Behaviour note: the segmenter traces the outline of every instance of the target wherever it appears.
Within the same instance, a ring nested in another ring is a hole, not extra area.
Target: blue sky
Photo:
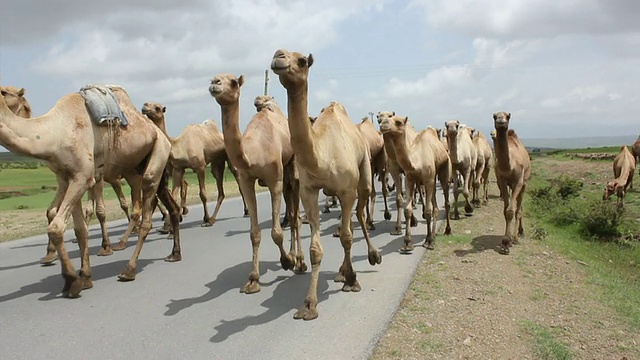
[[[244,74],[246,79],[241,98],[241,128],[245,127],[254,113],[253,98],[263,92],[263,75],[278,47],[314,55],[315,63],[311,69],[309,112],[315,115],[332,100],[343,103],[354,123],[370,112],[389,110],[407,116],[419,130],[429,125],[438,127],[453,118],[487,132],[492,128],[492,114],[497,111],[512,112],[512,125],[522,138],[551,138],[639,134],[640,97],[637,90],[640,79],[640,1],[564,0],[560,2],[520,0],[439,1],[330,0],[322,1],[153,0],[94,2],[77,0],[65,1],[7,0],[0,15],[0,84],[26,88],[26,94],[37,116],[49,110],[59,98],[91,82],[123,85],[138,108],[145,102],[159,102],[166,106],[169,135],[177,136],[186,125],[209,119],[220,121],[220,107],[207,92],[209,80],[218,73]],[[286,94],[272,72],[269,91],[286,111]]]

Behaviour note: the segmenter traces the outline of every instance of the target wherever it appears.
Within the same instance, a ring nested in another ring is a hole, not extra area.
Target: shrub
[[[611,239],[621,235],[620,225],[621,225],[623,219],[624,209],[613,202],[609,202],[597,200],[592,200],[587,205],[584,216],[582,217],[581,224],[581,229],[585,236],[590,238]]]

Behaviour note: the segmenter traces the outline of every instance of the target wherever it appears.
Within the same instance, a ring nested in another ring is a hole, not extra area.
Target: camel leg
[[[393,235],[402,235],[402,206],[403,202],[402,185],[402,181],[400,173],[397,164],[393,164],[391,174],[394,181],[394,185],[396,189],[396,210],[397,214],[395,228],[390,234]]]
[[[505,219],[505,232],[501,247],[500,252],[504,254],[509,254],[509,249],[511,245],[511,239],[510,237],[511,233],[510,229],[514,214],[513,210],[511,207],[511,195],[509,192],[509,188],[507,184],[505,179],[498,177],[497,182],[503,201],[503,215]]]
[[[125,214],[127,219],[130,219],[129,210],[129,206],[125,195],[124,194],[120,180],[119,179],[110,183],[118,199],[120,207],[123,211]]]
[[[522,218],[523,217],[522,210],[523,196],[525,192],[526,188],[526,184],[523,183],[522,187],[517,197],[516,198],[516,215],[515,213],[518,229],[517,236],[515,242],[517,243],[519,237],[523,237],[524,235],[524,230]]]
[[[133,207],[130,220],[128,226],[118,244],[112,246],[112,251],[120,251],[125,249],[127,245],[128,240],[135,227],[136,227],[140,220],[142,209],[141,210],[142,204],[141,205],[142,200],[141,177],[139,174],[134,176],[128,176],[126,179],[130,186],[131,190],[131,199]]]
[[[71,180],[55,215],[47,228],[48,238],[55,247],[60,259],[62,273],[65,283],[62,291],[63,295],[70,298],[77,298],[84,286],[85,275],[81,272],[77,275],[71,262],[63,241],[63,237],[67,221],[72,212],[72,207],[76,207],[74,212],[81,218],[74,221],[74,226],[78,227],[76,234],[82,236],[83,232],[80,227],[84,225],[86,233],[86,226],[80,201],[82,196],[87,190],[93,186],[91,182],[95,181],[92,175],[83,179],[80,175]],[[79,247],[86,246],[87,242],[85,238],[78,241]],[[82,255],[86,250],[80,249]]]
[[[314,189],[301,187],[300,194],[301,200],[311,228],[310,259],[312,271],[308,292],[303,305],[294,315],[294,319],[298,319],[311,320],[317,318],[318,314],[317,307],[318,302],[317,293],[317,286],[320,267],[323,256],[323,250],[320,239],[319,228],[318,189]],[[343,222],[351,220],[348,213],[343,218]],[[349,226],[343,226],[344,231],[350,231]],[[340,204],[344,207],[344,202]]]
[[[114,254],[110,246],[110,241],[107,228],[106,221],[106,207],[104,201],[104,192],[103,194],[104,181],[100,180],[95,184],[93,188],[89,190],[90,195],[92,193],[95,200],[95,208],[96,216],[99,222],[101,230],[102,238],[101,248],[98,252],[98,256],[108,256]]]
[[[46,212],[46,216],[49,224],[52,222],[56,215],[64,197],[69,185],[68,181],[60,176],[56,176],[57,186],[56,193],[53,200],[48,208]],[[40,264],[45,265],[51,265],[55,261],[57,257],[56,250],[56,246],[49,239],[47,246],[47,252],[45,256],[40,259]]]
[[[453,214],[453,219],[455,220],[459,220],[460,216],[458,208],[458,202],[460,190],[460,182],[461,184],[460,178],[458,175],[459,171],[454,169],[454,173],[453,180],[454,178],[453,185],[454,204],[453,207],[454,207]]]
[[[86,223],[89,224],[92,218],[95,213],[96,201],[93,190],[89,189],[87,193],[87,202],[84,208],[84,215],[83,215]],[[102,183],[102,180],[98,181]]]
[[[367,205],[367,210],[366,225],[368,230],[375,230],[375,226],[372,218],[372,214],[375,214],[375,204],[376,198],[375,181],[375,177],[376,173],[373,171],[371,171],[371,189],[369,197],[370,209]]]
[[[401,252],[409,252],[413,251],[414,247],[412,240],[412,236],[411,229],[410,220],[413,215],[413,206],[414,196],[408,196],[405,202],[404,213],[406,221],[405,230],[404,245],[400,249]],[[412,194],[415,190],[415,182],[409,176],[405,176],[406,190],[408,194]]]
[[[293,159],[284,167],[283,182],[283,193],[287,206],[285,217],[289,222],[291,237],[291,243],[289,257],[296,260],[293,270],[296,273],[303,273],[307,271],[307,266],[304,260],[304,254],[301,243],[300,234],[300,217],[299,219],[300,189],[299,180],[296,175],[295,163]]]
[[[248,294],[255,293],[260,291],[259,276],[260,278],[259,267],[259,250],[261,239],[261,232],[259,226],[257,214],[257,207],[255,191],[255,178],[250,178],[244,174],[239,174],[240,189],[241,189],[248,208],[250,220],[250,236],[252,247],[252,269],[247,282],[242,287],[240,292]]]
[[[209,226],[213,225],[216,221],[218,213],[223,202],[225,198],[224,187],[224,179],[225,163],[221,162],[218,164],[211,163],[211,173],[214,178],[216,182],[217,192],[218,193],[216,203],[213,214],[204,226]]]
[[[206,189],[205,168],[203,167],[195,170],[198,179],[199,191],[199,197],[202,203],[204,211],[203,222],[200,226],[210,226],[214,223],[209,224],[210,217],[207,205],[207,196]]]
[[[93,284],[91,278],[92,275],[88,250],[88,227],[84,217],[84,212],[81,200],[78,200],[71,210],[74,224],[74,231],[80,251],[81,265],[81,269],[78,275],[82,281],[81,290],[86,290],[92,288]]]
[[[357,292],[361,290],[361,287],[356,278],[356,274],[353,268],[351,256],[353,237],[351,223],[351,215],[355,201],[354,194],[351,193],[347,194],[342,194],[338,195],[342,206],[342,214],[340,232],[340,239],[344,254],[343,262],[339,269],[339,272],[335,280],[337,282],[344,282],[342,290],[346,292]],[[360,218],[364,221],[362,208]],[[366,200],[360,205],[362,206],[366,206]],[[366,232],[366,227],[362,229]],[[363,197],[366,199],[366,195]]]
[[[240,186],[239,175],[239,174],[236,168],[230,163],[228,159],[227,160],[227,165],[231,172],[239,187],[239,191],[243,201],[244,213],[243,213],[245,217],[249,216],[248,207],[243,191],[242,187]]]
[[[284,270],[293,270],[295,263],[295,258],[285,251],[283,244],[284,244],[284,235],[280,223],[280,217],[283,186],[282,175],[275,183],[269,184],[269,189],[271,197],[272,219],[271,237],[278,248],[280,252],[280,261]]]
[[[435,177],[433,176],[423,180],[425,195],[423,199],[423,215],[426,219],[426,237],[423,246],[430,250],[434,250],[435,230],[435,226],[438,218],[434,216],[434,211],[437,211],[437,204],[433,205],[436,201],[435,196],[436,183],[435,185]]]
[[[361,177],[360,182],[357,193],[358,199],[356,207],[356,216],[357,218],[367,245],[368,257],[369,262],[371,266],[382,263],[382,257],[378,250],[375,246],[371,241],[366,225],[364,215],[364,209],[367,208],[368,192],[368,185],[361,172]]]
[[[442,190],[444,199],[445,215],[446,219],[446,225],[444,233],[446,235],[451,235],[450,216],[450,203],[449,199],[450,185],[449,179],[451,174],[447,171],[441,171],[438,176],[439,176],[439,181],[441,185]],[[436,220],[437,218],[437,212],[436,214]],[[434,197],[435,200],[435,194]]]
[[[189,211],[189,209],[186,205],[188,193],[188,183],[187,181],[183,179],[182,184],[180,188],[180,200],[179,207],[181,211],[182,215],[187,215]]]
[[[482,200],[483,198],[482,204],[487,206],[488,202],[488,190],[489,180],[490,166],[485,166],[482,176],[483,186],[483,193]]]
[[[473,180],[471,176],[472,175],[472,171],[470,168],[466,168],[464,172],[464,176],[463,195],[465,199],[465,208],[464,208],[467,215],[469,215],[473,212],[473,208],[469,200],[470,196],[471,196],[470,189],[472,187],[471,183],[472,185]]]
[[[325,203],[324,208],[322,212],[325,213],[330,213],[331,203],[332,197],[330,196],[325,196]]]
[[[390,220],[391,218],[391,214],[388,208],[388,204],[387,199],[389,189],[387,181],[387,175],[386,169],[383,169],[381,173],[380,172],[380,177],[383,179],[381,187],[382,187],[383,200],[385,209],[384,212],[384,219],[386,220]]]

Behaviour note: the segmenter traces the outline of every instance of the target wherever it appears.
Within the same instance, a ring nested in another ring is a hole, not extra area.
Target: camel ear
[[[312,54],[310,53],[307,58],[307,66],[310,67],[311,67],[314,61]]]
[[[509,113],[507,113],[507,120],[510,120],[511,114]]]
[[[408,116],[405,116],[403,122],[406,124],[408,121]]]
[[[497,113],[494,113],[493,115],[493,119],[496,120],[497,118]]]
[[[244,81],[244,75],[240,75],[240,77],[238,79],[238,86],[241,87],[243,85]]]
[[[163,106],[162,111],[164,114],[166,111],[166,107]]]
[[[392,116],[395,116],[396,115],[394,110],[392,113]]]
[[[24,88],[20,88],[20,90],[18,92],[18,96],[24,96],[25,92],[25,89]]]

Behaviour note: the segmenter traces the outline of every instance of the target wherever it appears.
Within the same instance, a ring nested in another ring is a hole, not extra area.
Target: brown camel
[[[458,208],[458,198],[460,190],[460,178],[462,178],[463,186],[462,192],[465,199],[465,213],[470,214],[474,211],[470,203],[469,198],[471,194],[470,191],[471,177],[477,162],[477,152],[472,140],[470,129],[456,120],[452,120],[445,123],[449,153],[452,163],[454,182],[453,193],[454,191],[454,209],[453,218],[457,220],[460,216]]]
[[[204,210],[202,226],[212,226],[215,222],[220,208],[225,197],[224,190],[224,178],[225,164],[229,160],[225,149],[223,135],[213,120],[206,120],[202,123],[187,125],[175,139],[168,136],[172,144],[171,155],[169,161],[173,179],[173,186],[172,193],[175,199],[180,191],[181,198],[180,204],[185,214],[186,190],[187,185],[184,176],[185,169],[191,169],[197,174],[199,189],[199,194]],[[142,108],[142,112],[166,133],[165,113],[167,108],[158,103],[145,103]],[[207,204],[206,175],[206,168],[210,163],[211,173],[216,182],[218,195],[214,213],[210,216]],[[229,164],[232,173],[237,180],[237,171]]]
[[[391,233],[391,235],[402,235],[402,219],[404,202],[403,195],[402,177],[403,171],[396,159],[393,145],[389,136],[386,136],[383,131],[383,139],[385,143],[385,150],[388,158],[387,165],[387,169],[393,179],[396,190],[396,213],[397,215],[394,229]],[[417,135],[417,131],[410,123],[404,127],[408,141],[412,142]],[[389,119],[395,116],[395,112],[389,111],[380,111],[377,115],[377,120],[380,125],[385,119]],[[410,220],[410,225],[413,227],[417,226],[417,220],[413,214]]]
[[[483,133],[479,131],[476,131],[472,140],[477,152],[477,164],[475,170],[473,182],[473,191],[472,202],[474,206],[479,207],[481,203],[485,206],[488,202],[488,181],[493,155],[492,149]],[[480,200],[480,194],[481,186],[483,193]]]
[[[613,164],[613,171],[615,179],[607,182],[603,197],[603,200],[607,200],[615,193],[617,197],[617,202],[618,206],[623,207],[624,205],[624,198],[627,192],[627,188],[632,182],[636,165],[636,159],[632,152],[631,152],[626,145],[621,146],[619,154],[615,158]]]
[[[376,175],[380,179],[385,207],[384,218],[387,220],[391,219],[391,215],[388,209],[387,197],[388,189],[386,182],[387,166],[387,156],[384,145],[384,140],[381,132],[376,129],[370,118],[364,117],[360,123],[356,125],[365,140],[368,144],[370,152],[372,179],[372,190],[370,196],[370,208],[367,214],[367,225],[370,230],[375,230],[372,218],[374,213],[376,193],[375,186],[375,179]]]
[[[423,216],[427,221],[427,233],[423,246],[433,250],[435,234],[432,228],[432,222],[437,221],[437,217],[434,213],[433,202],[435,198],[435,188],[436,169],[435,158],[429,142],[434,140],[430,136],[438,137],[434,132],[430,135],[428,131],[422,131],[411,141],[406,130],[408,118],[395,115],[383,119],[380,125],[381,130],[392,146],[395,159],[404,172],[405,176],[407,194],[413,194],[417,185],[423,183],[426,194],[423,201]],[[412,251],[414,247],[412,240],[410,221],[413,210],[414,197],[408,195],[404,209],[406,220],[404,244],[400,250],[404,252]]]
[[[93,123],[87,111],[83,97],[78,92],[62,97],[50,112],[26,122],[12,113],[2,96],[0,100],[0,143],[13,152],[47,161],[58,180],[58,190],[48,213],[50,220],[47,230],[50,242],[55,248],[61,261],[62,275],[65,281],[62,294],[71,298],[78,297],[81,291],[92,287],[88,248],[88,233],[81,202],[81,196],[103,178],[109,179],[124,176],[132,186],[132,191],[142,191],[142,223],[136,248],[126,268],[118,277],[122,280],[133,280],[140,251],[151,226],[151,213],[157,189],[161,200],[171,211],[171,216],[177,228],[179,216],[177,207],[166,187],[165,165],[170,151],[170,144],[164,135],[133,106],[129,97],[121,87],[110,87],[129,123],[126,127],[117,125],[99,126]],[[74,228],[80,249],[81,261],[81,270],[76,274],[62,239],[69,216],[73,216]],[[176,231],[173,252],[164,260],[171,261],[180,261],[180,231]],[[140,215],[140,204],[135,203],[132,218]],[[101,195],[97,200],[102,201]]]
[[[504,204],[505,230],[505,237],[502,241],[501,252],[505,254],[509,253],[512,243],[518,243],[518,237],[525,235],[522,220],[522,200],[531,171],[531,163],[529,155],[525,147],[521,142],[513,129],[509,129],[510,113],[504,112],[493,113],[494,125],[496,132],[496,138],[494,143],[496,160],[494,166],[498,185]],[[513,224],[514,216],[517,224]]]
[[[352,236],[351,214],[357,198],[356,215],[368,247],[368,259],[371,265],[380,263],[382,259],[379,252],[371,243],[365,223],[364,212],[371,189],[371,170],[368,146],[361,133],[350,120],[343,106],[337,102],[333,102],[321,112],[312,126],[308,113],[308,75],[314,59],[311,55],[307,56],[281,49],[276,51],[271,62],[271,68],[278,76],[280,82],[287,91],[288,101],[288,122],[300,178],[300,196],[310,224],[311,232],[310,256],[312,267],[310,286],[303,305],[294,315],[295,319],[311,320],[318,316],[317,305],[317,285],[323,252],[320,240],[318,198],[320,188],[324,190],[325,195],[336,195],[340,201],[341,215],[340,240],[344,250],[344,258],[335,281],[344,281],[343,291],[360,291],[361,287],[357,280],[351,258]]]
[[[253,266],[247,282],[240,291],[248,294],[260,291],[259,276],[260,278],[258,253],[261,240],[261,232],[258,220],[255,187],[256,180],[263,182],[269,189],[271,197],[272,219],[271,237],[279,249],[281,266],[286,270],[292,269],[297,272],[307,271],[303,253],[300,246],[298,213],[299,201],[299,185],[295,180],[296,165],[287,121],[280,110],[273,110],[275,103],[256,113],[247,126],[244,135],[239,130],[239,107],[240,89],[244,82],[244,76],[237,77],[230,74],[222,74],[214,77],[211,81],[209,91],[221,108],[225,147],[231,162],[239,171],[239,182],[249,209],[250,225],[250,236],[253,253]],[[291,247],[288,254],[283,245],[284,236],[280,222],[281,200],[283,195],[293,211],[293,216],[289,219],[291,235]]]

